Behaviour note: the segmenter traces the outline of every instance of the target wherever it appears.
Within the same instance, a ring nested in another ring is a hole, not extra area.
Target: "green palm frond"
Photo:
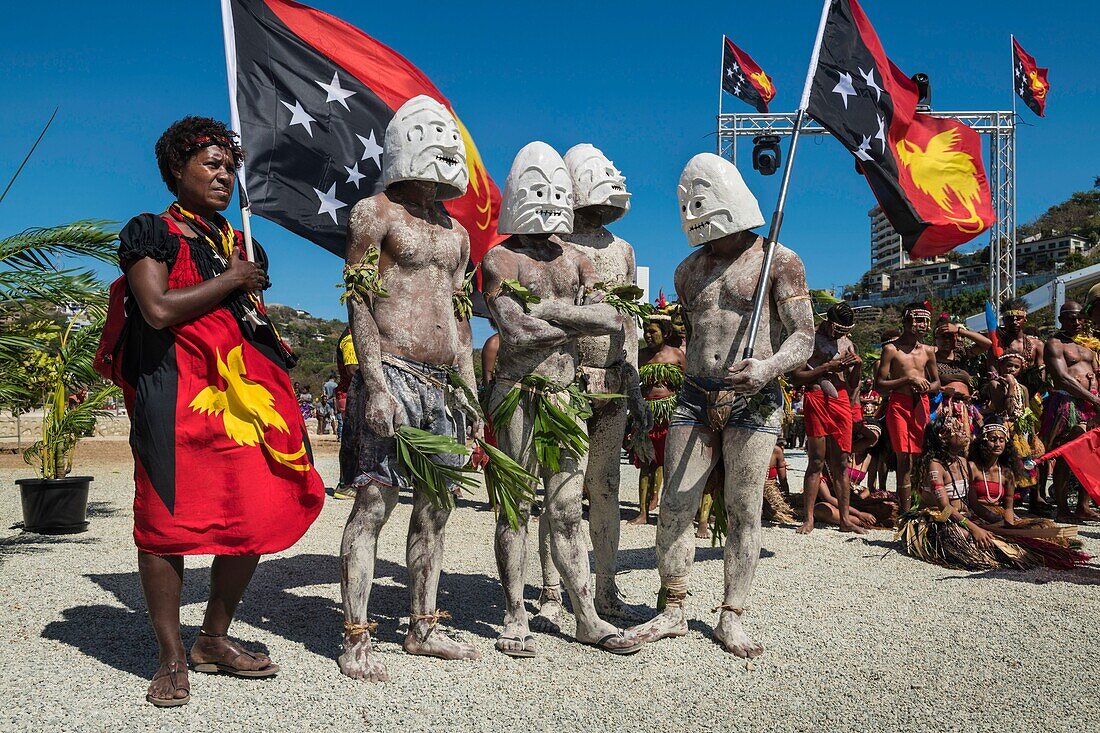
[[[528,512],[521,512],[520,505],[533,503],[535,499],[535,489],[538,479],[501,450],[478,438],[477,442],[485,453],[488,459],[484,469],[486,489],[491,502],[503,513],[511,529],[518,530],[528,517]]]
[[[650,362],[639,367],[639,378],[642,386],[647,387],[662,385],[671,390],[678,390],[684,383],[684,371],[678,364]]]
[[[728,533],[728,519],[724,502],[724,493],[720,491],[713,501],[711,514],[714,519],[714,523],[711,541],[712,547],[722,546]]]
[[[0,265],[21,270],[41,270],[54,268],[53,258],[59,255],[71,255],[89,257],[112,264],[117,262],[116,244],[118,237],[116,232],[107,228],[112,222],[97,220],[81,220],[72,223],[53,227],[28,229],[18,234],[0,240]]]
[[[603,302],[615,308],[619,313],[633,318],[642,326],[646,318],[655,312],[655,308],[646,302],[638,300],[644,295],[644,291],[638,286],[631,284],[616,284],[601,282],[594,284],[592,289],[601,291],[605,293]]]
[[[406,425],[399,427],[395,434],[399,463],[417,489],[425,491],[433,505],[439,508],[454,508],[455,499],[451,489],[455,486],[470,488],[477,487],[473,469],[443,465],[430,460],[432,456],[445,455],[468,455],[466,447],[451,437],[435,434]]]
[[[43,420],[43,437],[24,451],[23,458],[28,464],[39,463],[41,477],[48,479],[61,478],[69,474],[72,467],[72,452],[79,440],[92,432],[98,419],[112,414],[105,406],[108,400],[122,393],[115,385],[107,385],[89,394],[81,404],[72,408],[57,409],[56,403]],[[64,399],[64,388],[59,393]]]

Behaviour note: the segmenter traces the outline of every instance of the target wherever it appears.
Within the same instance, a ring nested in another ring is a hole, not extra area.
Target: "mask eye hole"
[[[436,132],[442,134],[444,131],[442,126],[436,126]]]
[[[701,208],[702,202],[697,200],[697,201],[694,202],[694,208],[697,209]]]
[[[536,192],[537,197],[542,198],[543,198],[544,195],[541,189]]]

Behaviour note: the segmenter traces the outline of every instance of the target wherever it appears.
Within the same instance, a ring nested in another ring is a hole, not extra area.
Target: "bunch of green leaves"
[[[725,506],[723,493],[720,491],[713,501],[711,513],[714,519],[713,529],[711,539],[711,547],[717,547],[722,546],[728,534],[728,519]]]
[[[473,316],[473,306],[472,302],[473,284],[473,280],[478,267],[476,266],[465,275],[461,288],[452,294],[452,304],[454,313],[457,319],[461,321],[470,321]]]
[[[470,409],[473,410],[478,418],[484,418],[484,414],[478,397],[467,383],[462,378],[457,369],[453,367],[445,367],[444,370],[448,378],[448,382],[453,389],[461,393]]]
[[[677,364],[652,362],[642,365],[639,369],[639,375],[641,386],[648,387],[662,385],[671,390],[677,390],[684,384],[684,370]]]
[[[466,447],[451,437],[432,433],[403,424],[395,433],[399,463],[418,489],[426,492],[432,504],[438,508],[454,508],[455,499],[451,489],[455,486],[466,488],[476,487],[477,481],[471,468],[448,466],[431,461],[431,456],[448,455],[469,455]]]
[[[1021,434],[1031,436],[1037,433],[1039,426],[1039,420],[1035,413],[1030,406],[1025,406],[1024,410],[1015,422],[1015,426]]]
[[[606,293],[603,302],[611,306],[624,315],[634,318],[640,326],[644,323],[646,318],[655,312],[654,307],[639,299],[644,295],[644,291],[638,286],[631,284],[615,284],[603,282],[598,282],[593,286],[593,290],[598,290]]]
[[[530,313],[530,305],[540,303],[541,298],[524,286],[518,280],[512,279],[504,279],[501,283],[500,290],[501,294],[510,294],[516,297],[520,302],[525,313]]]
[[[677,395],[673,394],[663,398],[649,401],[648,404],[651,410],[655,424],[668,424],[671,420],[676,407]]]
[[[575,383],[562,387],[543,375],[533,374],[526,376],[504,396],[491,415],[494,425],[505,425],[510,421],[522,399],[533,422],[533,435],[536,458],[540,466],[551,472],[560,471],[562,453],[578,459],[587,453],[589,442],[587,435],[579,423],[592,416],[591,399],[612,399],[622,396],[613,394],[587,395]]]
[[[478,438],[478,444],[488,457],[484,468],[486,489],[491,502],[503,513],[510,527],[517,531],[527,518],[520,512],[520,504],[525,503],[529,505],[535,501],[535,489],[538,479],[501,450]]]
[[[382,284],[379,268],[380,252],[378,248],[372,246],[364,255],[359,263],[345,265],[343,272],[345,283],[335,286],[344,290],[340,297],[340,303],[344,304],[350,299],[354,298],[364,303],[369,302],[372,296],[389,297],[389,293]]]

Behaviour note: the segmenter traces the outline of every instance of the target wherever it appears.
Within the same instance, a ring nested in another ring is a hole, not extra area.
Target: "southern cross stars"
[[[307,131],[312,139],[313,136],[311,123],[316,122],[302,107],[299,101],[295,100],[294,106],[288,103],[280,100],[281,104],[291,111],[292,115],[289,125],[302,125]]]
[[[367,177],[358,170],[358,160],[350,167],[344,166],[345,170],[348,174],[347,184],[354,184],[358,191],[360,180]]]
[[[341,87],[337,72],[334,72],[332,80],[328,85],[320,81],[313,82],[327,92],[326,102],[330,103],[335,101],[341,104],[345,109],[351,111],[345,99],[356,94],[356,92],[345,90]]]
[[[875,70],[873,65],[868,72],[864,72],[862,69],[857,67],[860,74],[864,79],[867,87],[875,90],[876,98],[876,102],[880,102],[882,90],[875,80]]]
[[[834,87],[832,91],[841,95],[845,109],[848,107],[847,96],[856,96],[857,94],[853,86],[852,76],[849,73],[845,72],[839,75],[838,84]]]
[[[860,145],[854,153],[859,159],[866,161],[874,160],[870,154],[871,146],[871,137],[865,135]]]
[[[347,206],[347,204],[337,199],[335,194],[336,184],[335,181],[326,192],[313,188],[320,201],[320,206],[317,215],[329,214],[334,224],[338,224],[336,212],[339,209]]]
[[[361,158],[362,161],[371,158],[380,171],[380,158],[383,151],[383,148],[377,144],[374,131],[372,129],[369,136],[365,138],[357,133],[356,136],[363,145],[365,149]]]

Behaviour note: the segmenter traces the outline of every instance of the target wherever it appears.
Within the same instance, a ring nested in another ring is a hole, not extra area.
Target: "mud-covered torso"
[[[509,269],[515,267],[515,280],[543,300],[559,300],[578,305],[583,297],[583,285],[581,281],[580,258],[583,257],[575,247],[554,236],[544,245],[535,250],[522,245],[518,237],[514,236],[496,247],[505,250],[491,253],[493,260],[505,258],[509,259]],[[576,338],[556,346],[531,346],[511,344],[502,338],[497,358],[495,376],[498,383],[515,382],[528,374],[535,373],[548,377],[561,384],[571,383],[575,380],[577,363]]]
[[[633,260],[633,250],[627,242],[617,237],[603,226],[592,230],[578,227],[573,233],[561,236],[567,241],[575,245],[580,252],[591,260],[595,268],[597,281],[612,284],[633,284],[632,264]],[[628,338],[636,339],[636,328],[631,320],[624,319],[624,329],[616,334],[600,336],[585,336],[577,339],[578,357],[582,366],[607,367],[621,364],[626,357],[625,345]]]
[[[390,296],[375,298],[372,309],[378,328],[382,351],[427,364],[450,365],[455,364],[460,342],[452,302],[455,272],[465,269],[463,246],[465,234],[450,217],[436,215],[429,221],[413,216],[398,205],[387,209],[390,219],[388,232],[382,241],[379,266],[381,283]]]
[[[762,241],[759,237],[748,249],[737,255],[714,255],[705,247],[691,254],[678,268],[677,281],[690,331],[686,349],[687,371],[690,375],[725,378],[728,367],[740,360],[747,338],[747,327],[751,314],[753,299],[763,258]],[[773,293],[777,272],[773,267],[767,300],[762,312],[759,334],[754,349],[754,359],[765,359],[771,356],[780,341],[782,327]],[[776,245],[777,261],[781,253],[790,253],[783,246]]]

